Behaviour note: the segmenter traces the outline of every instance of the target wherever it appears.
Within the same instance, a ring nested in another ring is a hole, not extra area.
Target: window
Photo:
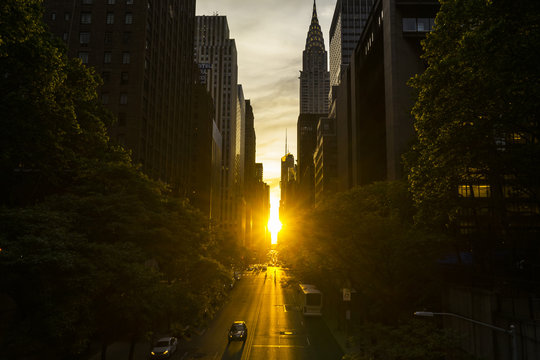
[[[122,40],[123,44],[129,44],[131,36],[131,32],[124,32],[123,35]]]
[[[125,24],[132,24],[133,22],[133,17],[132,13],[126,13],[125,18]]]
[[[108,14],[107,12],[106,19],[106,24],[114,24],[114,13],[109,12]]]
[[[86,12],[82,12],[81,15],[81,24],[91,24],[92,20],[91,17],[91,13]]]
[[[101,103],[105,105],[109,103],[109,94],[102,94],[101,99]]]
[[[114,5],[115,4],[115,0],[108,0],[108,4],[110,5]]]
[[[64,15],[64,17],[65,21],[69,21],[70,19],[70,13],[66,12]]]
[[[82,0],[82,4],[87,5],[91,5],[93,2],[93,0]]]
[[[112,32],[105,32],[104,37],[104,43],[107,44],[112,44]]]
[[[430,27],[430,23],[429,18],[418,18],[417,21],[417,28],[418,32],[426,32],[431,30]]]
[[[105,71],[103,72],[102,73],[102,78],[104,82],[104,83],[108,83],[110,79],[110,72],[106,71]]]
[[[126,4],[129,5],[131,5],[135,2],[132,0],[126,0]]]
[[[90,32],[81,32],[79,38],[80,36],[80,45],[83,46],[88,46],[88,45],[90,41]]]
[[[105,52],[104,55],[104,63],[108,64],[111,63],[112,59],[112,53],[110,52]]]
[[[125,105],[128,103],[128,95],[124,93],[120,95],[120,104]]]
[[[129,64],[130,62],[130,53],[128,52],[124,52],[123,54],[122,63],[125,64]]]
[[[118,125],[121,126],[125,126],[126,124],[126,113],[118,113]]]
[[[79,52],[78,54],[78,58],[81,59],[83,65],[84,64],[88,64],[89,53],[87,52]]]
[[[123,84],[127,84],[129,79],[129,75],[128,72],[122,72],[121,75],[121,83]]]
[[[403,31],[406,32],[416,32],[416,18],[403,18]]]
[[[51,20],[56,20],[56,12],[52,12],[51,15]]]
[[[68,39],[68,34],[66,31],[64,34],[63,32],[63,37],[62,37],[64,41],[67,41]]]

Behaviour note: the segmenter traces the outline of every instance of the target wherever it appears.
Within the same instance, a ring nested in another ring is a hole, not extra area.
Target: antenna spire
[[[286,130],[286,134],[285,149],[285,155],[289,154],[288,153],[288,149],[287,140],[288,142],[287,135],[287,128]]]

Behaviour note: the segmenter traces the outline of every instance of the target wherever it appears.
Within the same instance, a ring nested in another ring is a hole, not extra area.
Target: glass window
[[[86,46],[89,44],[90,40],[90,32],[80,32],[80,42],[81,46]]]
[[[129,64],[130,62],[130,53],[128,52],[124,52],[123,54],[122,63],[125,64]]]
[[[86,12],[82,12],[81,15],[81,24],[91,24],[92,20],[91,17],[91,13]]]
[[[120,104],[125,105],[128,103],[128,95],[124,93],[120,95]]]
[[[416,18],[403,18],[403,31],[406,32],[416,32]]]
[[[104,37],[104,43],[107,44],[112,44],[112,32],[105,32]]]
[[[125,24],[132,24],[133,22],[133,17],[132,13],[126,13],[125,18]]]
[[[109,64],[107,63],[111,63],[112,59],[112,53],[110,52],[105,52],[104,55],[104,63]]]
[[[107,12],[106,19],[106,24],[114,24],[114,13],[110,12],[108,14]]]
[[[128,72],[122,72],[121,75],[121,83],[124,84],[128,83],[129,77],[129,76]]]
[[[66,41],[68,40],[68,33],[66,32],[64,33],[63,34],[63,40]]]
[[[82,0],[82,4],[89,5],[93,3],[93,0]]]
[[[430,31],[434,29],[435,24],[435,20],[434,18],[430,18],[429,20],[430,26]]]
[[[56,12],[52,12],[51,15],[51,20],[56,20]]]
[[[430,23],[429,18],[418,18],[417,21],[417,28],[419,32],[425,32],[430,31]]]
[[[128,5],[132,5],[134,2],[134,0],[126,0],[126,4]]]
[[[108,4],[110,5],[114,5],[115,4],[115,0],[108,0]]]
[[[109,94],[102,94],[101,99],[102,105],[103,103],[105,105],[109,103]]]
[[[78,54],[78,58],[81,59],[82,63],[84,64],[88,64],[88,60],[89,56],[88,52],[79,52]]]
[[[131,35],[131,32],[124,32],[123,35],[122,40],[123,44],[129,44],[130,39]]]
[[[65,21],[69,21],[70,19],[70,13],[66,12],[64,15],[64,17]]]
[[[102,78],[105,84],[106,83],[110,80],[110,73],[109,71],[105,71],[103,72],[102,73]]]

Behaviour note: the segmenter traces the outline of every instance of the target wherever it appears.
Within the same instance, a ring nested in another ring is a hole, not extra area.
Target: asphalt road
[[[191,342],[184,342],[175,356],[185,359],[201,359],[270,360],[274,359],[285,360],[299,359],[322,360],[336,360],[341,358],[342,352],[321,318],[305,318],[293,301],[293,289],[283,285],[287,274],[279,268],[268,267],[268,276],[265,281],[265,272],[246,272],[231,291],[229,300],[212,321],[204,334],[196,337]],[[236,320],[245,320],[248,327],[248,338],[246,342],[232,342],[228,344],[227,335],[230,324]]]

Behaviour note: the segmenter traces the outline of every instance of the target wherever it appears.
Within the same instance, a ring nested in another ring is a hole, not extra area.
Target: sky
[[[312,15],[313,0],[197,0],[196,15],[212,15],[216,13],[227,17],[231,38],[235,39],[238,55],[238,81],[243,87],[245,98],[251,99],[255,120],[256,142],[256,162],[263,162],[264,178],[271,188],[272,198],[279,194],[280,159],[285,153],[285,137],[287,133],[289,151],[297,158],[296,145],[296,125],[299,112],[299,72],[302,67],[302,56]],[[325,42],[326,49],[328,52],[329,30],[335,6],[337,0],[317,0],[317,11]]]

